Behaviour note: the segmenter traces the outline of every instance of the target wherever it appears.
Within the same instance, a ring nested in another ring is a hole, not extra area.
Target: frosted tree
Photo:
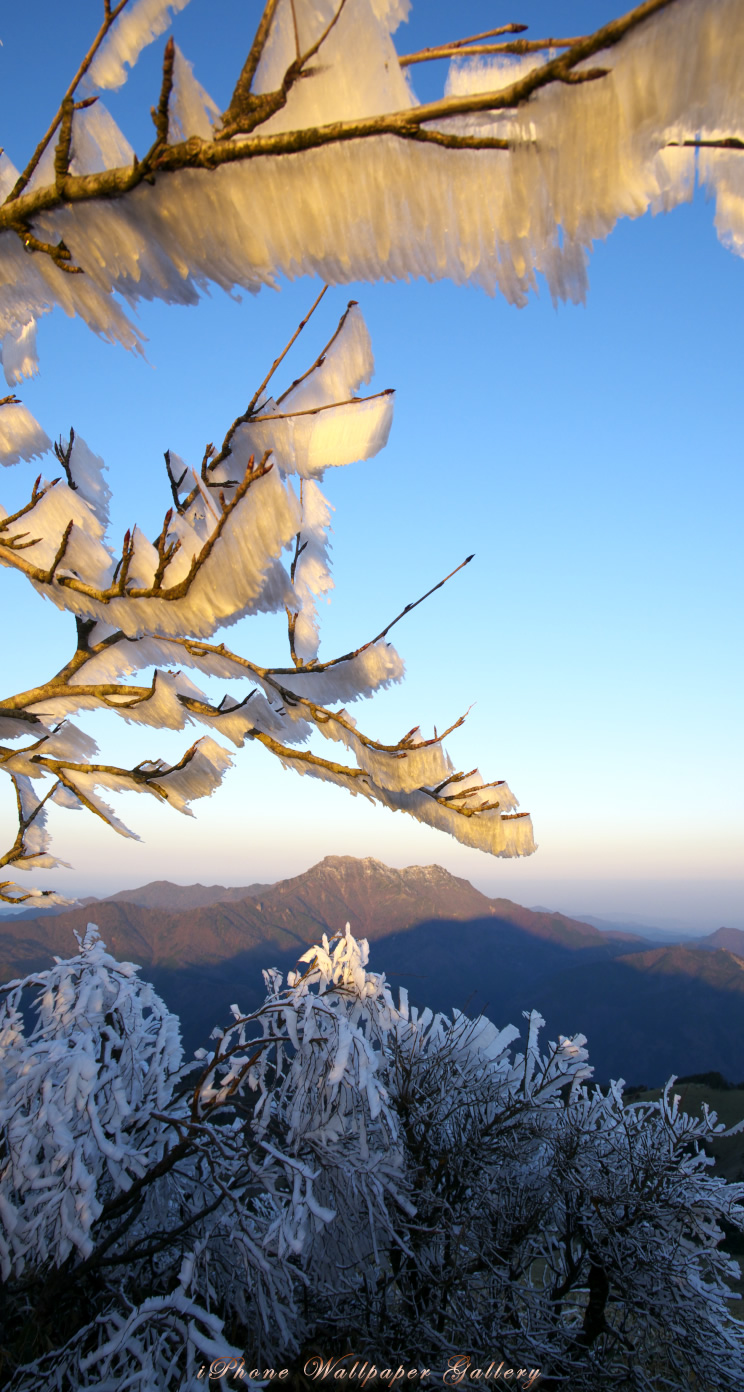
[[[743,85],[744,21],[735,0],[650,0],[585,37],[531,39],[517,23],[415,53],[399,54],[391,37],[409,11],[406,0],[268,0],[224,110],[206,93],[171,38],[166,43],[151,146],[140,158],[105,108],[102,94],[121,85],[145,46],[163,33],[185,0],[104,0],[99,27],[48,129],[20,168],[0,153],[0,343],[9,387],[36,369],[36,321],[55,306],[81,317],[97,334],[136,350],[141,340],[125,309],[146,298],[191,304],[207,286],[260,288],[283,274],[317,273],[328,283],[419,274],[473,281],[520,304],[541,272],[558,298],[584,294],[588,248],[620,218],[674,205],[691,196],[697,175],[716,197],[718,233],[736,250],[744,243]],[[531,827],[504,783],[485,783],[477,770],[456,775],[437,737],[426,742],[416,729],[390,747],[363,735],[339,703],[351,702],[401,675],[400,661],[381,635],[333,661],[318,661],[315,598],[328,588],[328,505],[317,485],[325,468],[374,455],[386,439],[392,405],[389,395],[357,396],[373,367],[365,332],[355,307],[311,369],[276,398],[267,395],[274,368],[216,451],[210,447],[196,468],[168,455],[169,509],[153,541],[135,527],[118,547],[106,537],[108,491],[99,461],[76,433],[56,442],[55,482],[39,477],[24,508],[0,520],[0,558],[77,620],[78,647],[53,680],[0,703],[1,762],[14,783],[18,836],[1,861],[10,873],[53,865],[43,819],[49,802],[92,811],[126,834],[99,791],[142,790],[180,809],[215,788],[229,757],[210,735],[196,742],[175,765],[145,761],[130,769],[97,761],[91,741],[67,720],[77,711],[106,706],[131,721],[179,728],[195,720],[238,744],[254,738],[290,766],[402,810],[497,855],[524,854],[533,850]],[[288,615],[290,667],[268,670],[208,640],[245,614],[284,610]],[[13,394],[0,404],[0,451],[5,464],[46,455],[51,442]],[[213,703],[183,675],[184,666],[219,679],[248,679],[252,692],[241,702]],[[418,64],[451,59],[442,99],[421,105],[410,82]],[[313,732],[346,748],[351,765],[299,748]],[[0,892],[12,903],[27,896],[10,877]],[[127,679],[156,668],[145,684]]]
[[[129,769],[96,760],[97,746],[69,718],[73,713],[105,708],[146,727],[179,729],[195,721],[239,746],[256,739],[288,768],[320,778],[449,832],[465,843],[503,856],[529,854],[534,848],[531,825],[504,781],[485,785],[478,770],[456,773],[437,734],[425,740],[415,728],[391,746],[365,736],[344,706],[402,677],[403,663],[385,637],[392,623],[372,640],[335,659],[319,662],[316,598],[330,588],[328,533],[331,510],[318,485],[324,469],[376,454],[388,438],[393,394],[355,395],[374,368],[369,339],[358,307],[351,303],[331,340],[308,370],[275,400],[266,391],[282,353],[242,415],[232,423],[219,450],[209,446],[196,470],[168,451],[166,465],[171,502],[154,543],[135,526],[117,553],[106,539],[108,491],[101,462],[74,432],[53,447],[59,478],[36,480],[28,504],[0,520],[0,561],[24,574],[36,590],[76,618],[78,643],[69,662],[46,683],[0,701],[0,765],[14,785],[19,829],[0,866],[27,871],[54,866],[45,823],[49,803],[92,812],[125,837],[130,833],[99,792],[144,791],[181,811],[215,788],[232,760],[210,734],[196,741],[176,764],[146,760]],[[208,638],[247,614],[286,612],[291,666],[268,669]],[[23,405],[11,399],[0,408],[7,461],[44,452],[50,444]],[[216,678],[247,681],[251,688],[241,702],[230,696],[212,703],[182,670],[186,667]],[[351,763],[330,759],[302,747],[313,733],[338,746]],[[9,879],[0,886],[2,898],[16,904],[30,895]],[[134,676],[148,667],[156,671],[144,684]],[[285,548],[292,554],[287,567],[280,560]]]
[[[19,173],[4,153],[0,162],[0,339],[11,385],[33,369],[36,319],[56,305],[81,316],[97,333],[135,348],[140,340],[123,307],[145,298],[190,304],[208,283],[256,289],[281,275],[318,274],[328,283],[419,275],[475,282],[521,304],[540,271],[556,297],[580,298],[586,288],[586,252],[622,218],[673,207],[692,196],[696,175],[715,198],[718,234],[736,251],[744,246],[744,85],[744,17],[736,0],[648,0],[587,36],[526,39],[517,23],[416,53],[398,54],[391,37],[410,9],[408,0],[268,0],[224,111],[202,88],[185,57],[170,40],[165,48],[161,92],[153,95],[154,142],[145,154],[137,155],[105,109],[100,93],[120,87],[144,46],[162,33],[188,0],[103,0],[99,30],[66,91],[56,116]],[[419,63],[451,59],[443,97],[421,105],[411,84]]]
[[[521,1050],[516,1027],[412,1008],[403,989],[396,1003],[383,976],[370,970],[368,944],[356,940],[347,932],[310,948],[285,985],[277,971],[265,971],[267,999],[253,1015],[234,1014],[188,1071],[182,1066],[176,1021],[130,965],[114,962],[91,927],[76,956],[0,991],[0,1260],[4,1285],[3,1382],[15,1392],[44,1388],[197,1392],[212,1365],[227,1387],[261,1385],[266,1367],[319,1376],[319,1348],[334,1380],[356,1360],[431,1366],[434,1387],[449,1366],[449,1381],[490,1388],[488,1363],[541,1371],[527,1385],[595,1392],[598,1386],[738,1392],[744,1376],[743,1326],[729,1309],[739,1266],[720,1248],[724,1225],[742,1230],[744,1188],[709,1176],[703,1142],[722,1131],[714,1115],[687,1117],[669,1085],[657,1103],[624,1104],[621,1082],[593,1090],[583,1035],[541,1045],[542,1019],[532,1011]]]

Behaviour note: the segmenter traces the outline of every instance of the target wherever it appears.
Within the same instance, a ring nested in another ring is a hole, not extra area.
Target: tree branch
[[[341,13],[343,4],[320,39],[286,72],[282,88],[273,93],[250,97],[251,109],[245,121],[228,107],[223,127],[216,139],[207,142],[196,137],[174,145],[157,144],[144,160],[131,166],[76,176],[66,174],[63,195],[55,185],[25,193],[26,183],[20,184],[0,210],[0,231],[11,230],[21,237],[30,250],[42,250],[51,255],[50,246],[29,240],[29,226],[36,215],[48,213],[65,204],[77,204],[125,196],[145,180],[186,169],[212,170],[222,165],[258,158],[288,156],[321,147],[388,135],[404,140],[426,140],[456,148],[488,149],[499,148],[490,137],[458,137],[438,132],[422,134],[423,128],[455,116],[518,109],[542,88],[556,82],[585,81],[584,75],[573,77],[573,69],[596,53],[613,47],[634,29],[679,0],[645,0],[640,6],[571,45],[565,52],[498,91],[449,97],[402,111],[269,135],[250,134],[262,121],[285,104],[288,91],[303,71],[303,65],[315,54]],[[591,81],[604,70],[594,69]],[[64,254],[57,249],[60,266]]]
[[[30,181],[49,143],[62,121],[65,105],[73,96],[80,82],[92,63],[93,59],[115,20],[130,1],[122,0],[111,9],[110,0],[106,0],[106,5],[103,23],[67,89],[59,109],[49,128],[38,144],[33,155],[16,182],[8,197],[8,203],[17,200]]]

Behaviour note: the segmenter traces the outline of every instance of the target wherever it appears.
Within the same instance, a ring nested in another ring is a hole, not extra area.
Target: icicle
[[[405,671],[404,663],[394,647],[383,639],[371,645],[354,657],[334,665],[326,670],[283,673],[277,680],[290,691],[324,705],[340,702],[352,702],[379,689],[385,689],[392,683],[401,681]]]
[[[264,410],[263,415],[273,415],[279,410],[294,412],[344,401],[356,395],[362,385],[369,383],[374,371],[374,361],[368,329],[358,304],[351,302],[342,320],[341,326],[316,367],[283,395],[281,406]]]
[[[89,84],[95,88],[118,88],[125,82],[127,75],[124,65],[134,66],[142,50],[165,30],[170,22],[170,12],[176,13],[184,8],[189,0],[134,0],[133,4],[124,10],[116,21],[94,58],[87,75]]]
[[[194,77],[192,65],[184,56],[179,47],[175,45],[173,72],[173,87],[169,104],[168,140],[171,144],[186,140],[194,135],[206,140],[213,139],[213,127],[222,115],[218,106]]]
[[[108,510],[111,497],[111,492],[103,476],[108,471],[103,459],[93,453],[83,439],[76,434],[72,445],[69,464],[72,480],[77,491],[90,505],[102,525],[107,527],[109,518]]]
[[[228,753],[212,739],[205,736],[194,747],[194,753],[188,760],[157,777],[158,784],[165,792],[169,802],[178,810],[191,815],[187,805],[189,801],[210,795],[220,783],[225,772],[233,763]]]
[[[16,385],[26,378],[36,375],[38,371],[38,359],[36,347],[36,319],[30,319],[24,324],[5,333],[2,340],[2,360],[5,378],[9,386]]]
[[[326,594],[334,587],[330,572],[328,553],[330,546],[327,535],[332,509],[315,482],[305,481],[302,490],[302,523],[300,531],[300,554],[295,568],[293,608],[297,613],[294,636],[295,651],[302,661],[310,661],[318,655],[319,638],[315,597]]]
[[[289,414],[262,417],[239,428],[232,441],[232,456],[221,472],[228,474],[235,466],[244,467],[251,455],[260,458],[268,449],[284,474],[300,474],[304,478],[322,478],[326,468],[343,466],[358,460],[374,457],[387,443],[393,417],[393,395],[384,395],[320,409],[308,407],[308,413],[293,415]]]
[[[27,461],[44,455],[51,447],[51,442],[41,427],[22,403],[0,405],[0,463],[8,467],[22,460]]]
[[[134,155],[134,151],[108,110],[98,99],[93,105],[76,112],[73,119],[72,154],[70,169],[71,174],[87,174],[106,169],[131,165]]]

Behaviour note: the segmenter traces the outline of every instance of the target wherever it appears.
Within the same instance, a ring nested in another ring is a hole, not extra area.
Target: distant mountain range
[[[472,1014],[486,1010],[496,1022],[522,1024],[522,1012],[536,1007],[547,1020],[546,1041],[561,1034],[585,1033],[598,1080],[622,1076],[631,1084],[660,1084],[668,1075],[717,1070],[734,1081],[744,1077],[744,931],[723,928],[694,944],[655,945],[632,933],[602,929],[559,913],[525,908],[505,899],[491,898],[438,866],[392,869],[371,858],[328,857],[302,875],[272,885],[258,884],[237,888],[174,885],[162,880],[60,913],[2,920],[0,924],[0,981],[50,966],[52,955],[70,956],[76,949],[72,929],[82,932],[92,919],[116,958],[136,961],[180,1019],[188,1052],[206,1042],[213,1026],[226,1020],[233,1000],[246,1012],[263,1000],[262,968],[275,966],[286,973],[311,943],[340,931],[348,920],[355,935],[370,939],[372,970],[384,971],[394,991],[406,985],[412,1002],[451,1012],[453,1006]]]

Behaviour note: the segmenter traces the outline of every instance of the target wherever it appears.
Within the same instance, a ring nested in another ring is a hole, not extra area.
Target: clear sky
[[[105,893],[154,878],[240,884],[297,874],[327,854],[371,855],[392,865],[439,863],[487,891],[519,902],[703,929],[744,925],[741,886],[741,400],[744,266],[716,240],[711,207],[700,196],[671,215],[622,223],[594,250],[586,305],[554,307],[545,288],[522,310],[445,282],[333,288],[287,365],[287,383],[313,359],[350,297],[359,300],[372,333],[379,387],[397,388],[394,430],[384,454],[326,477],[325,490],[335,508],[333,601],[323,612],[321,659],[362,643],[472,551],[476,561],[394,630],[408,673],[403,686],[352,708],[365,732],[394,740],[417,722],[442,729],[473,703],[467,724],[448,741],[456,767],[507,780],[533,818],[539,851],[528,861],[495,861],[411,821],[282,770],[260,747],[240,750],[224,786],[188,820],[143,798],[122,800],[124,815],[144,839],[128,843],[81,814],[54,812],[55,850],[76,868],[46,874],[63,893]],[[142,307],[148,362],[106,345],[56,312],[40,328],[41,375],[19,393],[52,437],[73,426],[110,466],[115,537],[136,521],[156,533],[168,499],[161,453],[168,447],[197,464],[207,440],[220,440],[317,294],[318,284],[306,279],[237,302],[216,291],[197,308]],[[45,127],[98,19],[98,4],[77,4],[63,18],[50,0],[5,14],[0,26],[4,123],[0,143],[21,166]],[[440,0],[419,0],[396,39],[400,52],[523,19],[534,36],[582,33],[625,8],[612,3],[523,3],[504,13],[485,0],[454,7]],[[72,648],[74,624],[4,572],[4,686],[20,690],[57,670]],[[176,21],[175,35],[199,78],[223,108],[248,43],[257,4],[195,0]],[[157,93],[162,39],[146,53],[126,89],[106,101],[137,150],[151,141],[148,110]],[[113,717],[85,720],[109,758],[124,761],[179,754],[188,737],[133,730]],[[244,621],[226,636],[230,646],[262,662],[285,660],[285,623],[278,617]],[[27,465],[3,472],[3,502],[22,501],[37,470]],[[414,86],[424,100],[443,88],[445,64],[416,69]],[[0,830],[12,825],[3,802]]]

